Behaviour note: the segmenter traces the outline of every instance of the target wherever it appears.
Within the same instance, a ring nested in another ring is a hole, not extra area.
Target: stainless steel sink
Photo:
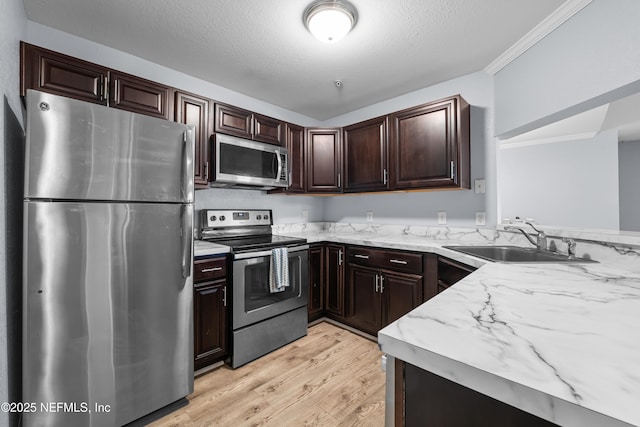
[[[575,263],[598,262],[593,260],[584,258],[569,258],[568,256],[553,252],[543,251],[533,248],[525,248],[514,246],[443,246],[446,248],[470,255],[485,259],[490,261],[508,263]]]

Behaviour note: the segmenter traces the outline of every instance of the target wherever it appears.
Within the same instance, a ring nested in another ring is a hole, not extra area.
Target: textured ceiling
[[[358,11],[358,24],[343,40],[334,44],[322,43],[309,34],[302,23],[302,14],[310,0],[24,0],[27,16],[31,20],[128,53],[319,120],[324,120],[418,89],[483,69],[562,4],[562,0],[350,0]],[[338,89],[334,84],[335,79],[345,83]]]

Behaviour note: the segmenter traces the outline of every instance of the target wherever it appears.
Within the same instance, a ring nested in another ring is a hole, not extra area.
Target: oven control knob
[[[259,220],[263,219],[262,218],[262,216],[261,215],[257,215],[256,219]]]
[[[224,221],[226,219],[224,215],[220,216],[219,219],[220,221]]]
[[[263,219],[264,218],[266,220],[270,219],[269,218],[269,216],[268,215],[264,215]]]
[[[214,222],[212,221],[216,221],[217,217],[214,215],[209,218],[210,220],[210,221]]]

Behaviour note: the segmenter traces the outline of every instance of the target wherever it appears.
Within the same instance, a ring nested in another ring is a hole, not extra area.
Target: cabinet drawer
[[[377,268],[402,272],[421,274],[423,273],[423,258],[421,254],[412,253],[397,251],[357,247],[350,247],[347,256],[350,263]]]
[[[389,251],[385,251],[379,253],[379,265],[381,268],[410,273],[423,274],[423,256],[419,254],[403,252]]]
[[[380,267],[380,262],[383,257],[383,252],[375,249],[370,248],[354,247],[349,247],[347,251],[347,259],[349,263],[357,264],[363,266],[368,266],[377,268]]]
[[[198,260],[194,261],[194,283],[200,282],[202,281],[226,276],[226,257],[222,257],[218,258]]]

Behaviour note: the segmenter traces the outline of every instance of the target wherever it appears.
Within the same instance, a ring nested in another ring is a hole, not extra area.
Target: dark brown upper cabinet
[[[212,132],[212,123],[210,116],[213,106],[213,102],[209,99],[185,92],[179,91],[175,91],[174,119],[176,122],[195,126],[195,132],[194,139],[195,145],[194,172],[194,184],[199,188],[205,188],[208,186],[210,170],[209,165],[209,138]]]
[[[109,105],[112,107],[132,112],[148,115],[167,120],[171,117],[170,112],[170,98],[172,94],[172,88],[167,86],[134,76],[116,71],[111,71],[110,78]]]
[[[27,89],[34,89],[45,92],[98,104],[107,105],[108,99],[107,93],[108,85],[109,69],[101,66],[29,44],[21,41],[20,46],[21,62],[20,60],[21,74],[20,88],[22,96],[26,96]]]
[[[21,95],[26,95],[26,89],[34,89],[63,96],[165,119],[170,118],[172,88],[147,80],[42,48],[21,42]]]
[[[246,110],[226,104],[215,103],[215,121],[214,130],[217,132],[277,145],[285,145],[285,123],[281,121]]]
[[[286,145],[285,134],[285,123],[279,120],[275,119],[255,113],[253,115],[253,139],[259,141],[279,145]]]
[[[391,189],[446,188],[470,188],[470,126],[469,105],[460,95],[448,98],[391,114]]]
[[[228,134],[244,138],[251,139],[253,134],[252,121],[252,112],[228,105],[217,103],[215,105],[215,119],[214,130],[221,133]]]
[[[309,128],[306,132],[306,190],[310,193],[338,193],[342,192],[342,153],[341,130],[337,128],[329,129],[319,129]]]
[[[388,118],[386,116],[369,120],[356,124],[348,126],[343,129],[343,152],[344,192],[384,191],[388,189],[388,142],[387,138]]]
[[[304,137],[305,133],[303,127],[291,124],[286,124],[286,144],[288,152],[289,174],[290,172],[289,182],[290,184],[286,191],[290,193],[302,193],[306,191],[305,180],[305,141]]]

